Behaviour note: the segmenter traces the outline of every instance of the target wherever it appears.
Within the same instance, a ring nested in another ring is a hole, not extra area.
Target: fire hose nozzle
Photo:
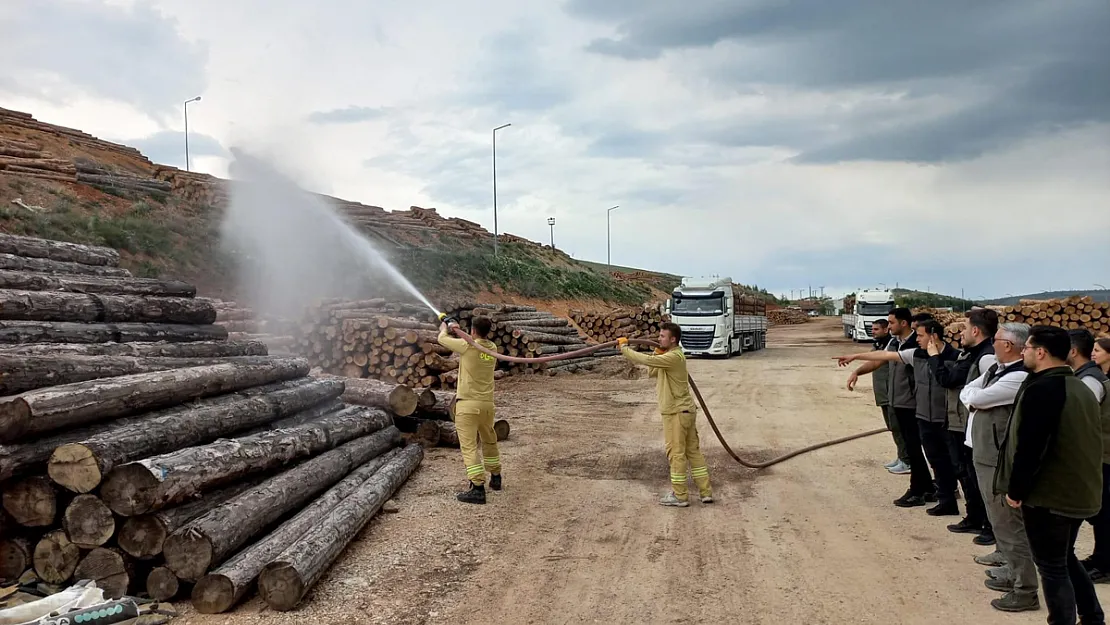
[[[452,323],[459,324],[458,318],[447,313],[439,313],[439,320],[443,323],[450,325]]]

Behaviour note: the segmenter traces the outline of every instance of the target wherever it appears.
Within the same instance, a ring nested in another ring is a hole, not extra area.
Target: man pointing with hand
[[[672,490],[659,501],[663,506],[688,507],[687,473],[686,468],[688,462],[695,483],[699,490],[701,503],[713,503],[708,470],[705,459],[701,451],[696,425],[696,405],[691,395],[685,357],[679,345],[682,329],[674,323],[665,323],[661,325],[658,341],[660,345],[653,355],[642,354],[630,349],[627,337],[617,339],[622,355],[631,362],[649,367],[649,377],[657,378],[657,395],[664,428],[666,451],[670,465]]]

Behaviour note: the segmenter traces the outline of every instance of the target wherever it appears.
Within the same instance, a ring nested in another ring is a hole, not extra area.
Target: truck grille
[[[873,323],[871,322],[865,322],[864,327],[866,333],[868,337],[872,337],[873,335],[872,329]]]
[[[710,331],[690,331],[682,333],[680,343],[685,350],[699,351],[708,350],[714,340],[714,333],[711,329]]]

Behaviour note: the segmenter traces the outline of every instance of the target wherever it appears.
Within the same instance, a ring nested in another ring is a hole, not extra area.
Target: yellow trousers
[[[695,420],[697,414],[690,412],[662,415],[664,430],[666,451],[669,460],[672,488],[677,499],[684,501],[688,499],[687,482],[687,463],[689,463],[690,471],[702,497],[712,496],[707,465],[701,450]]]
[[[496,434],[493,427],[495,412],[494,403],[461,399],[456,405],[454,420],[468,480],[476,485],[485,485],[485,471],[500,475],[501,466]],[[479,452],[479,440],[482,448]]]

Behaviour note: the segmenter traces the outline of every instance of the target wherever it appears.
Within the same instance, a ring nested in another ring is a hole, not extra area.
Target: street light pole
[[[188,110],[187,105],[192,102],[196,102],[201,100],[201,96],[197,96],[197,97],[187,100],[183,103],[185,130],[185,141],[186,163],[186,171],[190,171],[189,145],[188,144]]]
[[[607,265],[609,273],[612,273],[611,264],[611,232],[610,223],[611,221],[610,216],[611,212],[619,207],[619,205],[607,209]]]
[[[546,220],[550,228],[550,235],[551,247],[555,250],[554,242],[553,231],[555,223],[555,217],[550,217]]]
[[[497,199],[496,168],[496,132],[504,128],[511,126],[511,122],[492,129],[493,162],[492,166],[493,174],[493,196],[494,218],[494,252],[495,258],[498,254],[498,234]]]

